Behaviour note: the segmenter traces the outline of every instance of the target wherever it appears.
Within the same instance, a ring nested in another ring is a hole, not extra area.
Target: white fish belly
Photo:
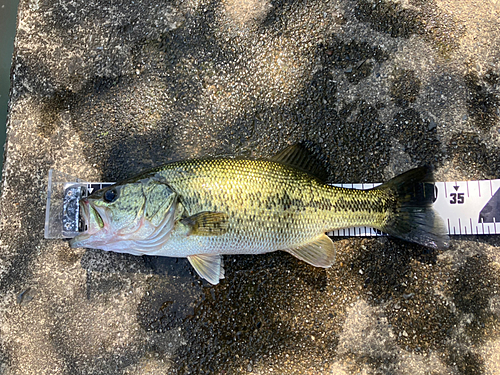
[[[315,236],[298,239],[291,236],[288,238],[280,238],[269,236],[255,238],[251,239],[244,236],[239,237],[229,234],[225,234],[217,236],[181,235],[177,235],[173,233],[169,240],[157,252],[149,255],[154,255],[174,257],[186,257],[191,255],[204,254],[239,255],[247,254],[251,255],[262,254],[279,250],[285,250],[313,240]]]

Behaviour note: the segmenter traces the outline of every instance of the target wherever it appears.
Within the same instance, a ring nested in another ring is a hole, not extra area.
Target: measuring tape
[[[495,180],[466,181],[444,182],[435,182],[435,200],[433,204],[434,209],[444,221],[449,235],[491,235],[500,234],[500,179]],[[356,227],[337,230],[327,233],[330,236],[381,236],[386,234],[369,227]],[[339,187],[359,189],[369,189],[381,184],[366,183],[364,184],[332,184]]]
[[[449,235],[495,235],[500,234],[500,179],[494,180],[439,182],[434,183],[435,199],[433,206],[435,210],[444,221]],[[49,175],[49,180],[45,229],[45,238],[49,239],[62,238],[72,238],[84,229],[81,225],[78,200],[91,194],[95,191],[113,184],[109,182],[83,182],[57,171],[50,170]],[[344,236],[360,236],[364,237],[379,236],[384,236],[384,233],[369,227],[355,227],[336,230],[326,234],[333,237]],[[333,186],[354,189],[369,189],[379,185],[375,183],[363,183],[361,184],[333,184]]]

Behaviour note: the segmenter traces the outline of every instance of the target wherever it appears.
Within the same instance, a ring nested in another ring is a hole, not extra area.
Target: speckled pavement
[[[315,269],[285,253],[225,257],[226,278],[216,287],[200,280],[185,259],[138,257],[68,247],[68,242],[43,239],[43,229],[48,169],[54,168],[88,180],[119,180],[174,159],[212,155],[270,156],[286,146],[303,140],[328,163],[331,182],[379,182],[422,163],[435,166],[438,181],[500,178],[500,0],[339,0],[335,1],[203,0],[170,1],[134,0],[21,0],[13,61],[9,120],[0,208],[0,374],[412,374],[500,374],[500,237],[455,237],[449,249],[436,251],[392,239],[339,239],[337,262],[330,270]]]

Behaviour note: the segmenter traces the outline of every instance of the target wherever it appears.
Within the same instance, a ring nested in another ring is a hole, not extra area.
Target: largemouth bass
[[[171,163],[100,190],[79,202],[88,226],[88,230],[71,240],[71,246],[91,248],[141,255],[154,255],[174,257],[186,257],[199,275],[214,285],[224,276],[221,258],[223,254],[259,254],[282,250],[316,267],[330,267],[335,261],[335,245],[325,233],[332,230],[356,226],[369,226],[399,238],[435,248],[446,246],[446,231],[442,221],[432,209],[432,200],[421,196],[424,192],[422,181],[432,181],[430,170],[424,167],[411,170],[375,188],[367,190],[344,189],[325,184],[323,171],[302,146],[291,146],[270,160],[233,159],[227,158],[190,160]]]

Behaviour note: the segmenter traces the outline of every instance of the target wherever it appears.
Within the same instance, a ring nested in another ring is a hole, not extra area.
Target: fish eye
[[[111,189],[113,190],[108,190],[104,193],[103,198],[106,202],[111,203],[116,200],[116,199],[118,195],[115,189]]]

